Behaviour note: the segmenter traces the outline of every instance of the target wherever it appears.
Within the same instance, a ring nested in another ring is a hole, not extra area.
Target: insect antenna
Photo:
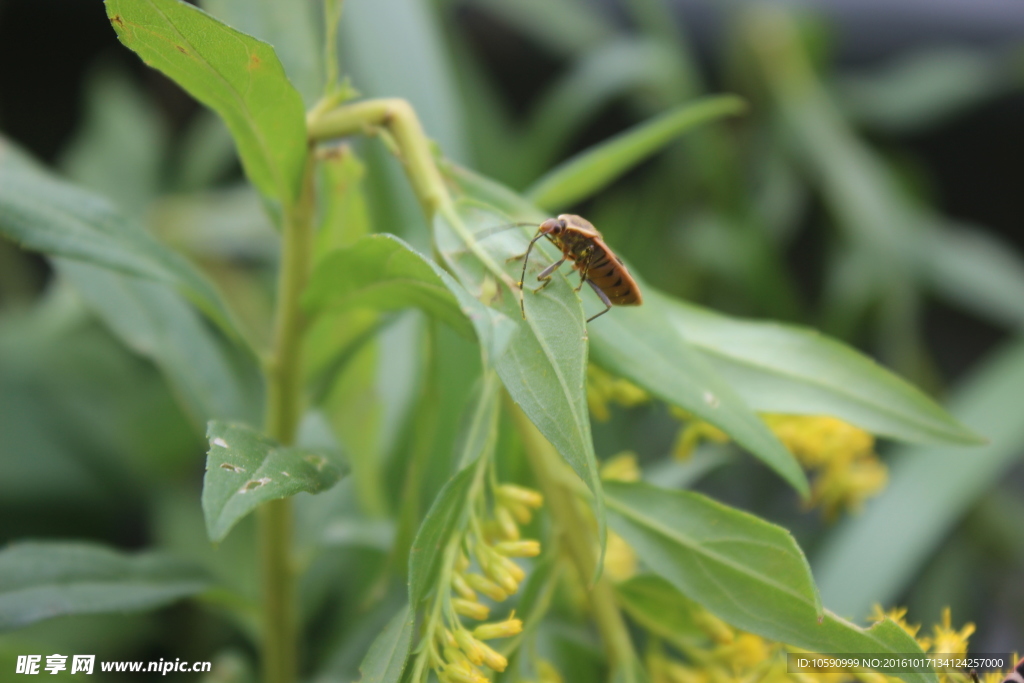
[[[517,222],[515,223],[502,224],[486,228],[473,234],[474,238],[479,239],[484,239],[516,227],[535,227],[539,224],[536,222]]]
[[[523,319],[526,320],[525,311],[525,292],[523,289],[529,256],[535,243],[541,238],[545,236],[544,232],[539,232],[530,242],[523,258],[523,267],[520,280],[518,284],[520,289],[521,305],[521,311]]]

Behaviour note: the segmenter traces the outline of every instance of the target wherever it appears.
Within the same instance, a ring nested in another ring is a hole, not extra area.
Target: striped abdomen
[[[587,278],[605,294],[613,305],[640,305],[642,301],[642,296],[636,283],[620,260],[615,256],[599,241],[595,239],[592,243],[592,250],[589,260],[589,266],[579,262],[575,263],[575,268],[587,267]]]

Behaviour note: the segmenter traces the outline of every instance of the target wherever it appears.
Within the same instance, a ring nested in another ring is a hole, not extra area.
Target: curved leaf
[[[645,303],[639,308],[620,308],[594,322],[592,346],[595,362],[613,372],[629,379],[666,401],[679,406],[721,429],[773,469],[803,495],[808,493],[808,481],[797,461],[738,394],[739,387],[726,382],[703,356],[694,350],[671,322],[672,300],[657,291],[645,288]]]
[[[107,15],[121,42],[134,51],[149,65],[164,73],[198,100],[218,113],[232,132],[247,176],[263,194],[289,205],[298,195],[307,153],[304,106],[301,97],[289,81],[280,62],[271,46],[230,27],[195,7],[179,0],[106,0]]]
[[[209,423],[207,435],[210,441],[203,487],[202,504],[209,538],[215,542],[222,540],[237,522],[264,502],[291,496],[301,492],[318,493],[331,487],[341,478],[343,471],[330,455],[320,451],[295,447],[283,447],[246,425],[213,420]]]
[[[553,209],[571,205],[592,195],[679,136],[700,124],[743,111],[745,104],[739,97],[729,95],[709,97],[683,105],[642,123],[600,144],[594,146],[561,164],[541,178],[527,190],[526,195],[532,202],[544,208]]]
[[[835,416],[876,434],[912,442],[977,444],[985,442],[922,392],[875,362],[849,347],[814,330],[776,323],[735,319],[680,301],[663,298],[663,313],[676,333],[689,344],[703,353],[717,371],[752,409],[762,412],[825,415]]]
[[[478,484],[485,469],[482,465],[486,464],[495,445],[497,433],[497,382],[492,371],[485,375],[480,397],[475,405],[462,437],[462,452],[459,464],[461,468],[445,485],[438,494],[418,530],[409,554],[409,589],[410,605],[417,606],[427,596],[433,585],[453,533],[463,521],[468,497],[474,484]]]
[[[512,322],[499,312],[485,306],[471,296],[452,276],[418,253],[402,240],[392,235],[378,234],[364,237],[351,247],[336,250],[327,255],[315,269],[303,299],[305,307],[311,311],[365,307],[380,310],[395,310],[415,306],[445,322],[468,337],[475,332],[487,357],[496,358],[504,352],[514,329]]]
[[[515,332],[504,354],[494,360],[493,365],[511,397],[595,494],[595,508],[602,540],[605,534],[603,500],[594,450],[586,398],[587,331],[579,298],[563,275],[556,274],[542,292],[534,293],[529,286],[525,288],[525,320],[521,314],[519,296],[499,283],[499,278],[518,280],[522,267],[522,260],[505,265],[505,269],[494,273],[471,254],[449,218],[439,214],[434,223],[435,239],[443,256],[456,276],[469,291],[490,297],[491,305],[515,323]],[[475,243],[476,248],[484,250],[493,264],[506,262],[509,258],[525,251],[527,242],[522,231],[499,232]],[[488,207],[460,204],[461,214],[455,217],[469,233],[479,233],[508,222],[507,218]],[[530,257],[527,281],[557,259],[548,246],[538,243]]]
[[[919,644],[897,624],[888,619],[864,630],[822,609],[806,559],[789,532],[752,515],[728,507],[696,493],[669,491],[640,483],[605,482],[611,525],[635,550],[644,563],[689,598],[736,627],[779,642],[821,653],[921,653]],[[935,683],[935,674],[905,673],[897,675],[909,683]]]
[[[0,552],[0,631],[19,628],[40,620],[63,615],[137,611],[159,607],[200,592],[208,586],[208,578],[197,568],[165,556],[153,554],[128,555],[96,544],[73,542],[23,542],[10,545]]]
[[[228,311],[214,288],[185,258],[161,244],[139,226],[133,224],[105,199],[60,180],[40,168],[0,138],[0,232],[27,249],[86,262],[170,284],[180,291],[234,340],[241,338]]]
[[[358,683],[398,683],[405,669],[412,641],[416,612],[406,605],[391,619],[374,641],[359,667],[362,675]]]
[[[1024,421],[1020,421],[1019,398],[1024,381],[1024,346],[1019,342],[990,358],[952,397],[950,403],[953,413],[979,428],[991,441],[968,452],[956,447],[918,446],[894,452],[886,491],[866,504],[862,514],[845,520],[828,538],[813,562],[827,603],[844,614],[863,615],[877,602],[886,604],[900,596],[926,561],[945,540],[964,514],[996,483],[1008,467],[1019,460],[1024,449]]]

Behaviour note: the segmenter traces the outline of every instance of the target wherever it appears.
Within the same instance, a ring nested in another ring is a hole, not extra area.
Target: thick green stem
[[[393,139],[397,154],[404,166],[406,173],[428,219],[432,221],[436,213],[440,213],[469,249],[493,274],[512,288],[517,288],[516,284],[477,242],[460,217],[442,176],[434,160],[430,143],[411,105],[405,100],[395,98],[370,100],[347,104],[327,112],[313,111],[307,118],[307,128],[311,140],[319,141],[356,134],[371,133],[380,128],[385,128]]]
[[[565,484],[561,471],[565,467],[559,455],[521,410],[509,402],[518,430],[523,440],[528,461],[545,498],[545,504],[573,563],[583,580],[587,581],[593,574],[598,555],[594,526],[583,514],[573,489]],[[602,576],[588,592],[588,599],[612,669],[636,660],[636,654],[624,620],[618,606],[612,585],[606,576]]]
[[[304,321],[300,305],[300,297],[308,278],[311,260],[312,228],[314,205],[312,168],[313,159],[311,154],[305,172],[300,197],[294,205],[285,208],[282,241],[282,256],[278,282],[273,348],[265,369],[267,383],[264,428],[265,434],[283,444],[294,442],[302,409],[300,352]],[[297,679],[297,655],[298,631],[295,566],[292,554],[292,502],[288,498],[269,502],[258,509],[263,605],[263,622],[262,639],[264,679],[267,683],[294,683]]]

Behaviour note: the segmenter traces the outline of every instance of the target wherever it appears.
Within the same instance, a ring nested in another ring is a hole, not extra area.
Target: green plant
[[[672,108],[550,170],[521,195],[449,159],[428,140],[413,106],[401,99],[360,99],[338,78],[334,35],[341,2],[325,2],[324,75],[285,38],[278,50],[179,0],[106,0],[108,16],[121,41],[215,112],[229,130],[246,176],[277,233],[246,234],[229,247],[264,245],[277,276],[271,307],[261,295],[259,276],[249,278],[201,234],[168,235],[204,255],[206,272],[142,229],[135,216],[41,169],[6,141],[0,149],[0,230],[27,249],[43,252],[112,333],[156,366],[191,424],[204,427],[209,446],[201,506],[211,542],[251,541],[248,514],[255,511],[258,549],[235,546],[231,558],[203,556],[206,570],[161,557],[130,558],[93,545],[17,544],[0,554],[0,575],[8,578],[2,625],[11,629],[51,615],[147,609],[193,595],[259,644],[261,669],[269,683],[294,682],[302,668],[326,679],[348,674],[358,655],[365,681],[481,680],[484,665],[511,680],[554,676],[537,643],[553,622],[569,631],[560,667],[575,666],[573,681],[606,674],[616,681],[664,680],[662,640],[683,652],[717,622],[790,646],[823,653],[921,652],[920,644],[891,618],[863,630],[824,609],[803,553],[786,529],[697,493],[616,477],[603,481],[589,415],[603,381],[613,402],[629,392],[683,410],[687,423],[713,426],[766,465],[803,497],[811,491],[804,469],[763,414],[828,415],[894,441],[950,447],[982,441],[924,394],[840,342],[800,327],[731,318],[662,292],[649,281],[671,282],[654,255],[636,271],[646,302],[638,309],[615,309],[588,327],[581,301],[561,274],[541,295],[516,287],[517,267],[506,260],[524,250],[527,230],[483,235],[502,223],[534,221],[590,197],[685,133],[695,146],[727,153],[731,144],[715,121],[744,114],[744,101],[730,94],[697,98],[685,72],[663,87]],[[757,212],[729,186],[735,177],[710,164],[695,171],[694,185],[715,188],[737,238],[760,234],[738,219]],[[218,129],[210,123],[176,173],[181,189],[215,174],[220,158],[200,164]],[[650,573],[623,581],[604,570],[611,528]],[[79,302],[60,289],[44,304],[35,325],[67,325]],[[746,260],[775,293],[789,289],[770,248]],[[853,226],[871,223],[844,194],[839,171],[828,165],[822,175]],[[491,619],[481,594],[500,604],[518,593],[517,614],[469,629],[467,619]],[[399,160],[420,212],[411,215],[379,147]],[[795,57],[767,81],[782,92],[802,73]],[[594,624],[602,654],[565,655]],[[781,97],[781,112],[798,120],[816,111],[797,97]],[[523,152],[518,173],[528,178],[549,162],[539,152]],[[245,22],[246,10],[228,1],[206,3],[218,15]],[[240,569],[258,555],[261,586],[257,594]],[[302,30],[300,19],[251,27],[252,32]],[[562,581],[582,586],[582,606],[557,593]],[[43,597],[60,601],[58,610],[38,611]],[[934,673],[906,673],[904,681],[934,680]],[[645,60],[671,48],[666,35]],[[664,625],[672,604],[682,624]],[[481,642],[507,637],[502,649]],[[325,623],[328,637],[312,636]]]

